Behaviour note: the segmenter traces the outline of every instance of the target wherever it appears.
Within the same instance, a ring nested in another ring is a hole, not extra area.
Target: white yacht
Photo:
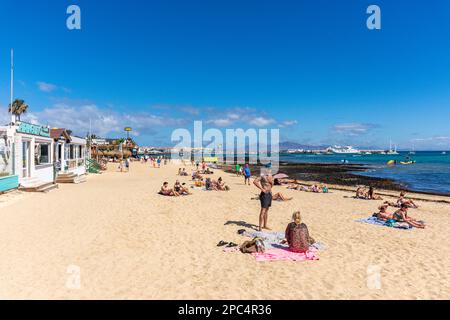
[[[398,155],[399,153],[397,151],[397,146],[396,144],[394,150],[392,147],[392,141],[390,141],[390,145],[389,150],[385,153],[388,155]]]
[[[360,154],[360,151],[356,149],[351,146],[334,146],[327,149],[327,151],[329,151],[335,154]]]

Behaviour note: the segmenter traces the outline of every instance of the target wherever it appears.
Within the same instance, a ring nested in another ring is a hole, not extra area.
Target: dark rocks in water
[[[335,164],[313,163],[296,163],[280,162],[279,172],[287,174],[292,179],[296,179],[306,181],[315,181],[327,184],[350,186],[362,185],[371,186],[378,189],[395,190],[407,190],[406,186],[400,184],[392,180],[358,175],[357,172],[364,172],[369,168],[366,166],[355,164]],[[258,174],[261,166],[257,165],[250,165],[251,171]],[[235,168],[231,165],[223,167],[228,172],[235,173]]]

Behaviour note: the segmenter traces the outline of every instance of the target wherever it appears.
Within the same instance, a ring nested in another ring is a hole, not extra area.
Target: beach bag
[[[255,241],[251,240],[252,241],[245,241],[240,247],[240,251],[245,254],[246,253],[256,253],[257,251]]]
[[[255,238],[255,239],[249,241],[245,241],[240,247],[240,251],[243,253],[264,253],[265,251],[265,246],[263,240],[259,238]]]

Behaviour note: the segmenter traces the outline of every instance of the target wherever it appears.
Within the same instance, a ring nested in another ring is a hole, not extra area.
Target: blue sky
[[[230,128],[279,128],[282,141],[291,141],[310,144],[346,144],[387,147],[391,138],[402,149],[450,149],[450,2],[445,0],[426,1],[304,0],[289,1],[239,0],[215,1],[135,0],[123,1],[49,0],[7,1],[0,3],[0,120],[7,121],[6,109],[9,99],[9,49],[15,48],[15,97],[25,99],[30,106],[30,112],[24,119],[54,126],[65,126],[82,135],[87,132],[91,118],[95,134],[112,137],[122,135],[123,126],[133,126],[138,143],[145,145],[170,145],[170,136],[173,128],[191,128],[194,120],[204,120],[205,127]],[[380,5],[382,17],[382,30],[371,31],[366,28],[366,9],[371,4]],[[69,31],[66,27],[66,9],[72,3],[81,7],[82,30]]]

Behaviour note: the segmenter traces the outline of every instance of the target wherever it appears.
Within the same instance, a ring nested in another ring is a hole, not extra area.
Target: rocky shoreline
[[[356,172],[363,172],[369,169],[367,166],[355,164],[335,164],[313,163],[300,163],[280,162],[280,168],[278,172],[287,174],[290,178],[304,181],[317,182],[328,184],[347,186],[355,186],[360,185],[371,186],[377,189],[381,189],[398,191],[402,190],[409,191],[407,187],[393,180],[359,175]],[[234,173],[235,169],[233,165],[227,165],[223,167],[227,172]],[[260,165],[250,165],[252,172],[259,172]]]

